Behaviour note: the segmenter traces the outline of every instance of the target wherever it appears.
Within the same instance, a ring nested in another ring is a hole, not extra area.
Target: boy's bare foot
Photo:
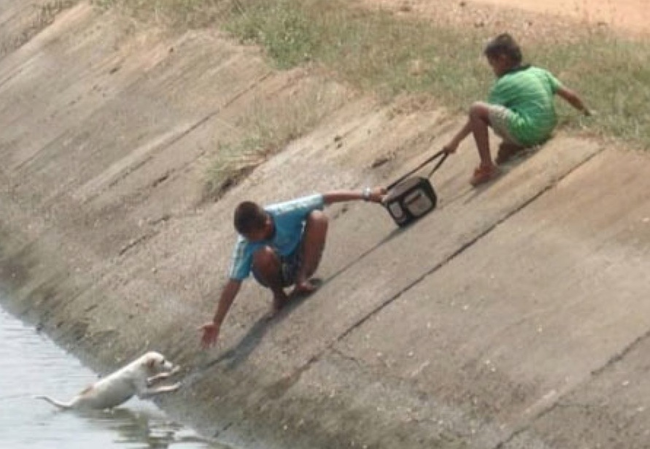
[[[268,319],[272,318],[280,312],[292,299],[307,296],[317,290],[321,283],[321,279],[315,278],[296,284],[290,295],[282,294],[274,295],[272,308]]]
[[[473,176],[470,180],[470,184],[475,187],[488,182],[499,176],[500,172],[499,168],[494,165],[485,166],[487,165],[480,165],[474,172]]]
[[[295,287],[291,293],[291,297],[299,297],[306,296],[316,291],[319,287],[321,283],[319,279],[309,279],[304,282],[296,283]]]
[[[281,294],[274,295],[272,308],[271,312],[271,316],[273,316],[279,312],[286,304],[289,300],[289,296],[283,293]]]

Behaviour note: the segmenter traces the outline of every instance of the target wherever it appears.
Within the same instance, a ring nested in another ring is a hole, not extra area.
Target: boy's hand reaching
[[[214,322],[210,322],[205,324],[198,329],[203,332],[201,340],[201,345],[204,350],[216,344],[219,334],[220,328]]]

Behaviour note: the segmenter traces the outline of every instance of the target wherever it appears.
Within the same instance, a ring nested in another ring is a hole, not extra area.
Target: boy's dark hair
[[[511,35],[507,33],[503,33],[491,40],[485,47],[484,54],[489,59],[495,58],[501,55],[506,55],[516,66],[522,63],[522,53],[520,47]]]
[[[255,203],[250,201],[244,201],[236,207],[234,215],[234,226],[238,233],[245,235],[249,234],[251,231],[255,231],[263,228],[265,224],[267,215],[266,211],[262,207]]]

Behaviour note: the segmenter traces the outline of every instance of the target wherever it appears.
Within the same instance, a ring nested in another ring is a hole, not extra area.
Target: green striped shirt
[[[506,73],[498,78],[492,88],[488,99],[489,103],[503,106],[510,110],[507,120],[508,130],[517,141],[526,146],[532,146],[543,142],[549,138],[557,122],[554,100],[554,95],[562,84],[547,70],[531,66],[523,66]]]

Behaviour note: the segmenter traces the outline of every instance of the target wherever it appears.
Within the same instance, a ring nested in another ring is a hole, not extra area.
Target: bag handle
[[[389,191],[398,184],[411,175],[436,159],[442,157],[429,173],[426,178],[430,178],[437,169],[441,166],[448,156],[449,154],[444,149],[439,151],[427,159],[415,168],[408,172],[385,188]]]

